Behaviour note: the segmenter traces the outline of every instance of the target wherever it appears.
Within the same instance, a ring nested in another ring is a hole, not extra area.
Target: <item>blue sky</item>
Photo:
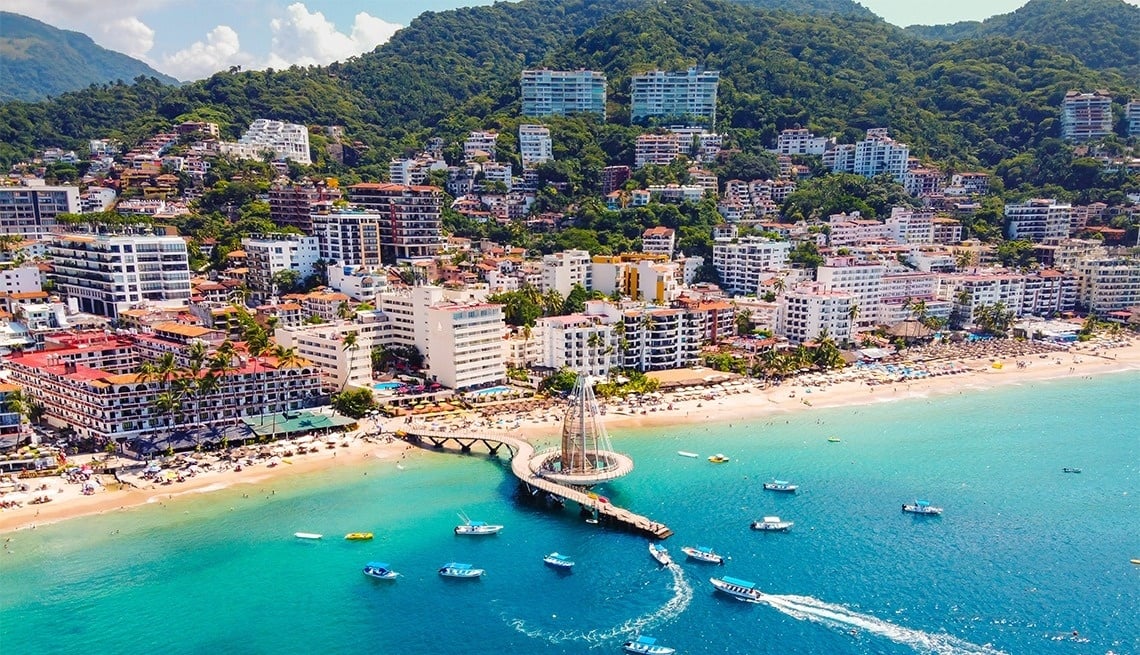
[[[116,0],[107,3],[88,0],[4,0],[4,9],[31,16],[58,27],[84,32],[99,44],[143,60],[162,72],[183,80],[199,79],[236,64],[247,68],[286,67],[293,65],[327,64],[372,50],[421,12],[490,3],[477,0]],[[864,5],[894,24],[935,23],[982,19],[993,14],[1010,12],[1025,3],[1021,0],[861,0]],[[1126,0],[1139,5],[1140,0]]]

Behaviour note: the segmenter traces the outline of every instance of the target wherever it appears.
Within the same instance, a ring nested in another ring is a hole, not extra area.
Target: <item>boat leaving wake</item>
[[[507,622],[518,631],[530,637],[545,640],[553,644],[568,642],[578,642],[585,643],[591,648],[607,645],[617,637],[640,632],[649,627],[659,625],[677,618],[691,603],[693,596],[693,589],[685,578],[682,568],[674,562],[667,567],[673,577],[673,596],[665,603],[654,611],[629,619],[618,625],[609,628],[584,631],[569,630],[547,631],[540,628],[529,628],[523,619],[512,619]]]
[[[796,619],[811,621],[842,630],[860,630],[887,638],[894,642],[912,647],[918,652],[939,655],[1007,655],[1003,652],[988,645],[977,645],[944,633],[934,634],[897,625],[866,614],[859,613],[841,605],[827,603],[811,597],[784,595],[765,594],[756,602],[767,604]]]

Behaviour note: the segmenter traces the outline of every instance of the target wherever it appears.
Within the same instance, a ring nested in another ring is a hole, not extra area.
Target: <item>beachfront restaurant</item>
[[[322,436],[335,432],[354,429],[357,424],[356,420],[336,414],[328,414],[300,411],[289,411],[242,418],[240,423],[223,426],[215,425],[179,430],[169,433],[136,438],[129,441],[126,450],[135,456],[146,457],[165,452],[182,452],[203,449],[207,450],[310,435]]]

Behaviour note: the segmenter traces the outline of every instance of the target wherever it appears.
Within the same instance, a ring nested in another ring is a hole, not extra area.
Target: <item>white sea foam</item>
[[[988,645],[977,645],[944,633],[934,634],[897,625],[870,615],[859,613],[841,605],[827,603],[811,597],[791,595],[763,595],[760,601],[796,619],[811,621],[842,630],[860,630],[886,638],[897,643],[912,647],[915,651],[935,655],[1007,655],[1003,652]]]
[[[654,611],[632,618],[612,627],[587,631],[575,630],[565,630],[551,631],[529,627],[524,620],[516,618],[509,620],[508,624],[527,636],[554,644],[568,642],[586,643],[591,648],[608,645],[617,637],[636,634],[648,628],[666,623],[675,619],[688,607],[693,597],[692,587],[685,578],[682,567],[674,563],[667,567],[673,577],[673,595],[668,601]]]

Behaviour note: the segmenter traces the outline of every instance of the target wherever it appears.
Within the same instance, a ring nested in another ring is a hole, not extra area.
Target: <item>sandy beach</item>
[[[908,358],[886,371],[882,365],[803,375],[763,389],[758,381],[741,379],[729,385],[667,393],[632,401],[608,401],[605,406],[608,429],[661,426],[714,421],[749,420],[780,414],[809,413],[814,410],[974,392],[1009,384],[1023,384],[1059,378],[1085,378],[1140,368],[1140,342],[1123,340],[1112,344],[1078,344],[1067,350],[992,353],[983,349],[952,346],[907,352]],[[294,456],[273,466],[263,459],[237,470],[223,465],[170,484],[147,483],[133,487],[111,484],[111,476],[103,476],[105,487],[91,495],[82,495],[80,486],[56,477],[28,479],[32,495],[49,495],[53,501],[0,510],[0,533],[29,529],[74,517],[123,511],[153,502],[178,502],[179,498],[239,485],[286,484],[289,477],[381,460],[397,461],[410,446],[399,441],[377,439],[374,435],[409,428],[405,418],[393,418],[375,425],[363,420],[358,431],[345,437],[342,444]],[[547,408],[528,411],[508,411],[482,416],[472,413],[441,418],[414,419],[409,426],[445,430],[463,430],[492,434],[503,429],[534,442],[549,442],[558,435],[560,411]],[[913,371],[917,378],[896,371]]]

